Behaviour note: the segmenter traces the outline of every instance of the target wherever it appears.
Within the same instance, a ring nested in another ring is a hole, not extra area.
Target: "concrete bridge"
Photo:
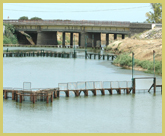
[[[39,20],[35,21],[27,20],[3,20],[3,23],[9,23],[15,26],[16,30],[21,31],[23,31],[31,36],[33,40],[36,45],[57,45],[57,32],[62,32],[62,45],[65,45],[65,33],[70,33],[70,45],[73,45],[73,34],[75,33],[79,33],[79,41],[78,39],[79,46],[85,46],[86,42],[88,47],[96,46],[100,46],[101,44],[101,34],[106,34],[106,38],[105,40],[107,46],[109,43],[109,34],[114,34],[114,39],[117,39],[117,35],[121,35],[123,40],[127,34],[129,37],[134,34],[142,32],[146,30],[152,29],[152,24],[146,23],[132,23],[128,22],[110,21],[97,21],[77,20]],[[21,33],[17,33],[17,38],[20,43],[23,38],[21,34]]]

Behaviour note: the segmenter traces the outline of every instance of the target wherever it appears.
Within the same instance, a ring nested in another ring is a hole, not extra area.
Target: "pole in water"
[[[76,58],[75,49],[75,34],[74,37],[74,58]]]
[[[132,88],[133,86],[133,79],[134,75],[133,77],[134,73],[134,53],[132,51]]]
[[[153,49],[153,66],[154,78],[155,76],[155,51]]]
[[[92,47],[94,47],[94,34],[92,34]]]
[[[86,36],[85,39],[85,59],[87,59],[87,40],[88,36]]]

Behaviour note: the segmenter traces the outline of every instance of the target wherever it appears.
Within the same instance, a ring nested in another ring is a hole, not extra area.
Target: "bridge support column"
[[[37,45],[57,45],[57,32],[38,32],[37,35]]]
[[[79,47],[81,44],[81,35],[80,37],[81,33],[79,33],[78,41],[79,39],[78,43]]]
[[[114,34],[114,40],[118,39],[117,38],[117,34]]]
[[[125,35],[123,33],[122,35],[122,39],[125,39]]]
[[[80,46],[85,47],[85,36],[88,35],[84,32],[81,32],[79,38],[80,36],[79,40]]]
[[[101,46],[101,33],[89,33],[81,32],[79,38],[80,36],[79,42],[80,40],[80,46],[84,46],[85,48],[85,36],[88,36],[87,42],[87,46],[90,47],[92,47],[92,41],[93,39],[93,44],[95,48],[96,46],[99,47]]]
[[[73,46],[73,32],[71,32],[70,35],[70,45]]]
[[[62,45],[65,46],[65,32],[63,32],[62,35]]]
[[[109,34],[106,34],[106,46],[109,45]]]

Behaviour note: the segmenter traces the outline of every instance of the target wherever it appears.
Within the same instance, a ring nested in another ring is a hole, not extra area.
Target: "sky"
[[[39,17],[46,20],[50,19],[50,20],[55,19],[59,19],[66,20],[64,19],[75,20],[88,20],[109,21],[122,21],[139,22],[143,22],[148,18],[145,16],[146,12],[152,11],[150,4],[151,3],[3,3],[3,19],[14,19],[18,19],[23,16],[27,16],[29,19],[33,17]]]

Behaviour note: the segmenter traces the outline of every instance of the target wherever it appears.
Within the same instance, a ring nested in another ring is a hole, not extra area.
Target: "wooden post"
[[[12,100],[15,100],[15,93],[16,92],[12,91]]]
[[[98,54],[98,58],[100,61],[100,54]]]
[[[7,99],[7,91],[5,89],[4,94],[4,98]]]
[[[118,89],[118,94],[121,94],[121,88]]]
[[[18,102],[18,95],[16,90],[16,102]]]
[[[47,98],[46,103],[49,103],[49,99],[48,94],[47,92]]]
[[[33,97],[31,92],[30,95],[30,101],[33,102]]]
[[[156,93],[156,77],[154,77],[154,81],[153,85],[154,89],[154,93]]]
[[[129,94],[129,88],[126,88],[126,94]]]
[[[60,91],[57,91],[57,97],[59,97],[60,93]]]
[[[33,94],[33,103],[35,103],[35,94]]]
[[[103,88],[101,91],[102,95],[105,95],[105,90]]]
[[[83,91],[85,96],[88,96],[88,90],[85,90]]]
[[[94,54],[94,59],[96,59],[96,54]]]
[[[79,90],[78,90],[73,91],[75,92],[75,96],[79,96]]]
[[[90,60],[92,55],[93,54],[90,54]]]
[[[107,55],[107,60],[109,60],[109,55]]]
[[[93,92],[94,96],[96,96],[96,89],[95,89],[91,92]]]
[[[69,90],[65,91],[66,95],[66,97],[69,97]]]
[[[103,55],[103,61],[105,59],[105,55]]]
[[[108,90],[111,95],[114,94],[112,92],[112,88],[109,90]]]
[[[22,103],[22,94],[20,94],[20,98],[19,102]]]
[[[53,91],[51,94],[51,102],[53,102]]]
[[[54,94],[54,98],[57,98],[57,91],[55,89]]]
[[[135,93],[135,78],[133,78],[133,93]]]

